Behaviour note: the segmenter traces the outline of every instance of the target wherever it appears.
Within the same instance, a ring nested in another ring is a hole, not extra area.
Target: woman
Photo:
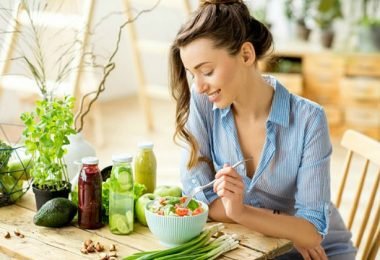
[[[290,239],[295,244],[295,250],[278,259],[355,259],[355,251],[350,240],[351,235],[346,229],[337,211],[330,203],[330,182],[329,178],[330,156],[332,151],[325,114],[322,107],[308,100],[291,94],[274,78],[261,75],[256,64],[272,47],[272,36],[264,25],[250,16],[247,6],[241,0],[220,1],[205,1],[178,33],[170,51],[171,92],[177,102],[175,137],[185,141],[186,146],[181,167],[181,178],[185,195],[195,187],[206,184],[216,178],[213,188],[197,194],[197,198],[209,204],[209,217],[216,221],[235,222],[266,235]],[[254,158],[243,166],[233,169],[228,165],[248,157]],[[192,86],[187,83],[191,76]]]

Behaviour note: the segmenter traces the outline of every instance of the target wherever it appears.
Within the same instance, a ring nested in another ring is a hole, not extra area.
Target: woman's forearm
[[[312,248],[317,246],[321,243],[322,237],[311,223],[304,219],[283,214],[273,214],[273,210],[251,207],[253,206],[244,205],[244,209],[241,213],[231,216],[227,216],[221,199],[216,199],[210,206],[209,215],[214,221],[229,222],[234,222],[245,226],[253,230],[261,233],[265,235],[270,236],[289,239],[294,243],[305,248]]]

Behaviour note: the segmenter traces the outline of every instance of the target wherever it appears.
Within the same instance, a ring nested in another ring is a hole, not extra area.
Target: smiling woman
[[[329,173],[332,147],[330,142],[326,118],[322,107],[308,100],[289,93],[283,85],[273,77],[261,75],[256,64],[271,50],[272,36],[268,29],[251,15],[243,0],[209,0],[203,2],[190,19],[180,29],[171,47],[170,53],[171,91],[177,103],[175,137],[185,142],[181,164],[181,178],[184,194],[188,195],[196,187],[204,185],[216,179],[213,187],[197,193],[195,197],[209,205],[209,216],[216,221],[235,222],[269,236],[291,239],[295,246],[293,251],[283,256],[282,260],[303,258],[311,259],[355,259],[355,251],[350,240],[351,235],[346,229],[338,212],[330,202]],[[229,163],[250,157],[254,158],[244,166],[233,168]],[[186,77],[187,72],[193,80],[191,88]]]

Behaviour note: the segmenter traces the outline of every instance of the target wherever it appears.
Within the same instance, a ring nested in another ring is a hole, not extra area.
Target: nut
[[[16,236],[20,236],[21,234],[19,230],[17,228],[14,232],[14,233]]]
[[[116,245],[115,244],[111,244],[109,251],[116,251]]]
[[[88,252],[88,253],[92,253],[96,251],[96,249],[94,245],[92,244],[91,244],[86,248]]]
[[[22,238],[26,237],[24,235],[20,233],[19,237]]]
[[[7,233],[4,235],[4,238],[9,239],[11,238],[11,236],[9,232],[5,232]]]
[[[88,254],[88,253],[87,249],[83,247],[83,249],[82,247],[80,251],[82,251],[80,252],[84,254]]]
[[[117,257],[117,253],[116,252],[112,252],[108,255],[111,257]]]
[[[89,239],[84,242],[84,246],[87,247],[93,243],[94,242],[90,239]]]
[[[95,248],[97,252],[101,252],[104,251],[104,246],[102,245],[98,242],[97,241]]]
[[[106,253],[102,253],[99,255],[101,260],[108,260],[109,258],[108,254]]]

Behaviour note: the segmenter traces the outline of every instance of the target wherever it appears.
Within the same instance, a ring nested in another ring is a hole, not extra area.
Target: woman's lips
[[[216,102],[218,98],[221,91],[220,89],[218,90],[213,92],[209,94],[208,95],[209,101],[212,102]]]

